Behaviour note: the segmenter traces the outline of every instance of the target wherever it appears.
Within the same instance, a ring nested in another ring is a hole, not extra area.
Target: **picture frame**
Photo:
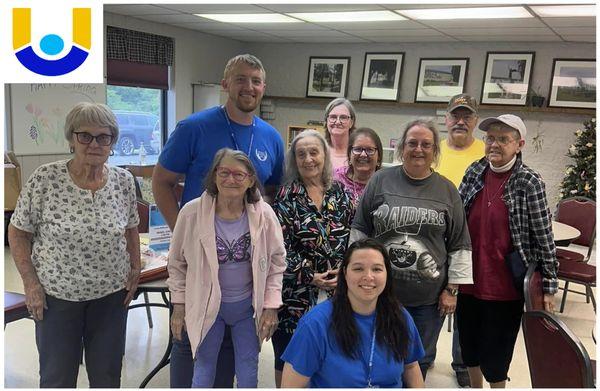
[[[441,102],[448,103],[451,97],[464,92],[469,58],[421,58],[419,64],[419,69],[415,94],[415,102]]]
[[[531,74],[532,74],[535,52],[487,52],[486,62],[480,102],[483,104],[491,104],[525,106],[527,103],[527,96],[531,86]]]
[[[306,97],[323,97],[330,98],[345,97],[347,92],[350,61],[350,57],[313,57],[311,56],[309,60],[309,66]]]
[[[399,97],[399,91],[403,67],[404,52],[388,53],[379,52],[381,53],[366,52],[365,56],[363,74],[361,88],[360,100],[381,101],[397,101]]]
[[[550,85],[549,107],[585,108],[596,109],[596,59],[565,59],[555,58],[553,62],[552,75]]]

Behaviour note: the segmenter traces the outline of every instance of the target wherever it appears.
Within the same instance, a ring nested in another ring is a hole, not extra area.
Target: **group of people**
[[[479,120],[477,100],[464,93],[451,98],[446,114],[447,140],[441,140],[433,121],[420,119],[409,122],[401,134],[394,155],[402,164],[382,169],[383,147],[376,130],[358,126],[354,106],[344,98],[333,99],[325,108],[325,135],[309,128],[295,137],[286,153],[280,135],[271,125],[254,115],[266,89],[266,73],[259,59],[247,53],[228,60],[221,85],[228,95],[226,104],[196,113],[178,123],[162,151],[151,182],[156,203],[173,233],[168,262],[168,282],[173,309],[170,325],[173,335],[170,371],[170,387],[232,388],[235,376],[238,387],[256,388],[259,350],[265,340],[273,341],[276,387],[421,387],[436,356],[436,347],[444,316],[455,316],[453,364],[460,386],[482,387],[484,378],[494,387],[504,387],[523,311],[522,276],[514,274],[508,263],[539,263],[543,275],[545,308],[551,312],[557,287],[555,251],[543,181],[540,175],[523,163],[521,154],[527,130],[521,118],[510,114],[484,119],[478,126],[485,134],[483,142],[472,135]],[[125,170],[105,164],[119,134],[113,113],[105,105],[81,103],[68,114],[64,132],[74,158],[39,167],[25,184],[9,227],[10,249],[24,284],[27,307],[36,323],[36,340],[39,352],[41,387],[75,387],[83,343],[90,387],[118,387],[125,343],[126,309],[136,289],[140,271],[138,223],[133,177]],[[185,179],[183,195],[178,202],[176,186]]]

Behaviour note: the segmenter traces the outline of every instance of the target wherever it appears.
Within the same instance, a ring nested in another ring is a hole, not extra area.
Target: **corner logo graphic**
[[[83,64],[88,56],[91,45],[91,32],[92,28],[90,8],[72,8],[72,48],[66,55],[59,59],[53,60],[44,59],[35,53],[31,44],[31,8],[13,8],[13,47],[16,56],[20,63],[31,71],[44,76],[58,76],[67,74],[73,71]],[[39,45],[41,50],[46,54],[51,56],[60,53],[65,46],[62,38],[55,34],[48,34],[41,39]]]

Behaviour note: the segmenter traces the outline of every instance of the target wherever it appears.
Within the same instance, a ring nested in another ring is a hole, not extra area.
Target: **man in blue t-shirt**
[[[228,95],[225,105],[211,108],[195,113],[179,122],[165,145],[154,170],[152,181],[152,187],[157,206],[171,229],[174,229],[179,209],[175,188],[184,175],[185,183],[180,206],[199,196],[204,191],[203,182],[212,163],[214,156],[219,149],[226,147],[242,151],[247,154],[254,165],[260,182],[264,185],[267,197],[273,195],[281,181],[283,170],[284,148],[282,139],[277,130],[253,114],[260,103],[266,88],[264,67],[258,58],[249,54],[243,54],[230,59],[225,68],[221,85]],[[192,379],[193,367],[191,350],[187,334],[183,333],[183,341],[174,341],[171,357],[170,370],[170,388],[190,388]],[[233,349],[229,332],[226,332],[218,362],[217,372],[214,387],[223,388],[231,388],[233,384],[234,369]],[[182,319],[183,304],[174,304],[174,315],[172,319]],[[178,322],[171,327],[186,327]]]

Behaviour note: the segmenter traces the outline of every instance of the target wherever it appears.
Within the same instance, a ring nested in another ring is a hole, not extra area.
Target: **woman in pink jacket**
[[[186,204],[179,213],[170,248],[168,267],[169,276],[168,283],[174,308],[171,320],[173,336],[179,340],[184,327],[188,333],[195,359],[192,387],[211,388],[214,382],[218,354],[226,324],[231,327],[235,356],[235,369],[238,388],[257,388],[257,380],[259,344],[271,337],[278,325],[277,312],[282,303],[282,276],[286,267],[284,243],[280,224],[271,207],[263,201],[258,190],[255,169],[244,152],[223,148],[216,154],[205,184],[206,191],[201,196]]]

